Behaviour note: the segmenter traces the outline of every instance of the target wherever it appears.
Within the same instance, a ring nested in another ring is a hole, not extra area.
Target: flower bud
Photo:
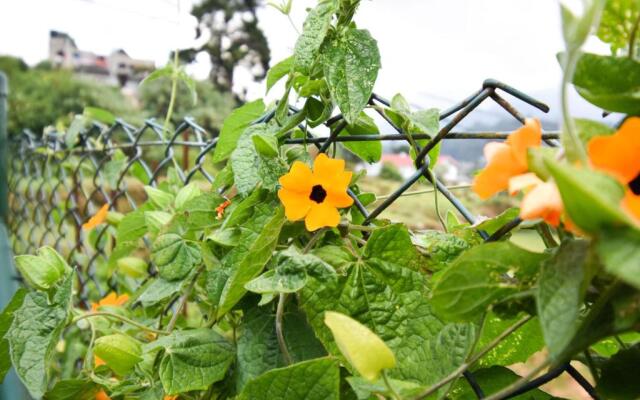
[[[142,351],[140,343],[132,337],[119,333],[98,338],[95,342],[93,351],[95,355],[104,361],[106,365],[119,375],[126,375],[136,364],[142,360]]]
[[[21,275],[29,285],[39,290],[47,290],[54,286],[60,279],[62,275],[58,267],[54,266],[47,258],[31,255],[21,255],[15,257],[15,263]]]
[[[147,276],[147,271],[148,265],[146,261],[140,258],[136,257],[124,257],[117,260],[117,264],[119,272],[123,273],[123,274],[132,278],[141,278]]]

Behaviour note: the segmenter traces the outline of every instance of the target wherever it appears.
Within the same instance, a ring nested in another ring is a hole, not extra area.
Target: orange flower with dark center
[[[318,155],[314,162],[313,171],[304,162],[294,161],[290,171],[279,179],[281,187],[278,191],[278,196],[285,208],[285,215],[289,221],[296,221],[304,219],[307,230],[314,231],[323,227],[336,227],[340,221],[340,215],[337,209],[348,207],[353,204],[353,199],[346,193],[352,176],[351,172],[344,171],[345,165],[344,160],[332,159],[322,153]]]
[[[612,175],[627,187],[622,205],[636,220],[640,221],[640,117],[631,117],[626,120],[615,134],[608,136],[596,136],[589,141],[587,148],[589,158],[593,167],[606,172]]]
[[[532,119],[526,119],[525,123],[522,127],[510,134],[505,142],[491,142],[486,145],[484,149],[485,158],[487,159],[487,165],[482,171],[475,176],[472,187],[473,191],[481,198],[485,200],[499,192],[508,188],[511,179],[527,172],[528,171],[527,150],[531,147],[540,147],[542,135],[540,121]]]
[[[84,230],[90,230],[94,228],[104,222],[105,222],[108,212],[109,208],[109,204],[104,204],[98,211],[95,215],[93,215],[85,224],[81,225]]]
[[[129,298],[129,296],[125,294],[118,296],[115,292],[111,292],[97,303],[92,303],[91,306],[92,311],[97,311],[99,307],[104,306],[121,306],[127,302]]]

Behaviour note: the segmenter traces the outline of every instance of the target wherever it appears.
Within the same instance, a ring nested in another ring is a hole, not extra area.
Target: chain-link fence
[[[114,245],[105,233],[107,226],[87,233],[81,226],[105,203],[113,210],[123,212],[135,209],[146,200],[143,185],[157,186],[172,171],[172,180],[186,184],[198,180],[205,186],[213,182],[217,172],[206,156],[215,149],[217,140],[191,119],[185,118],[169,136],[157,122],[149,120],[141,127],[134,127],[119,119],[110,126],[96,123],[78,133],[71,143],[60,132],[50,131],[39,137],[27,131],[12,137],[8,170],[9,208],[8,226],[11,233],[11,245],[15,254],[32,253],[41,246],[50,245],[65,255],[70,262],[80,267],[79,297],[86,307],[88,291],[95,290],[102,294],[116,289],[117,282],[113,277],[101,276],[99,266],[105,263]],[[517,120],[524,124],[524,117],[502,94],[508,94],[543,112],[549,112],[546,105],[511,87],[495,80],[487,80],[477,92],[440,114],[441,127],[436,136],[412,135],[396,125],[377,107],[370,107],[395,130],[395,134],[350,135],[343,132],[346,124],[341,115],[334,116],[325,124],[329,129],[329,136],[316,136],[309,127],[301,126],[307,138],[285,138],[287,144],[312,144],[322,153],[339,143],[353,141],[408,141],[415,139],[429,140],[425,146],[419,149],[415,162],[416,171],[378,205],[367,208],[351,193],[356,206],[365,217],[364,225],[376,218],[422,177],[426,178],[459,212],[471,224],[476,222],[474,215],[430,171],[428,153],[443,140],[468,139],[506,139],[507,133],[454,132],[456,126],[487,99],[491,99]],[[515,397],[538,387],[566,372],[594,399],[598,398],[593,386],[568,362],[545,373],[505,398]],[[481,231],[477,232],[487,241],[498,240],[520,224],[521,220],[517,217],[491,235]],[[471,372],[465,371],[464,375],[479,400],[485,396]],[[543,141],[550,146],[557,146],[558,133],[543,133]],[[370,105],[390,106],[388,100],[374,94],[370,100]],[[265,122],[274,117],[275,112],[270,112],[255,122]],[[289,108],[292,113],[297,111],[294,106]]]

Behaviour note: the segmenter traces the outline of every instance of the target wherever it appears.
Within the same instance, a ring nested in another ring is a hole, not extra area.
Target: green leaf
[[[279,62],[270,68],[267,73],[266,80],[266,92],[268,93],[269,91],[280,79],[289,74],[292,68],[294,60],[293,55]]]
[[[150,233],[157,234],[161,228],[168,224],[174,216],[168,212],[160,211],[144,211],[145,221],[145,225],[147,229]]]
[[[99,387],[93,382],[89,380],[79,379],[70,379],[66,380],[59,380],[55,385],[44,397],[45,400],[94,400],[97,392],[99,391]]]
[[[275,133],[272,128],[264,124],[258,124],[250,127],[244,132],[238,141],[236,149],[232,153],[230,160],[234,175],[234,181],[239,194],[245,196],[252,192],[260,183],[263,188],[274,192],[280,176],[284,175],[287,171],[286,163],[278,158],[269,158],[261,156],[256,149],[252,138],[255,135],[261,134],[272,135]]]
[[[196,198],[202,194],[202,193],[197,183],[191,182],[179,190],[175,198],[175,206],[178,211],[187,210],[189,209],[186,206],[190,201]]]
[[[330,266],[326,265],[321,259],[312,254],[301,254],[294,246],[288,249],[277,253],[274,258],[275,268],[266,272],[245,285],[246,289],[255,293],[263,294],[268,293],[291,293],[296,292],[302,288],[307,283],[307,273],[313,276],[321,276],[335,273]]]
[[[255,148],[260,155],[267,157],[275,157],[279,155],[278,148],[278,142],[276,137],[271,134],[267,134],[263,132],[260,132],[255,134],[251,137]]]
[[[495,347],[478,361],[479,367],[502,366],[509,366],[518,363],[523,363],[527,361],[531,355],[541,350],[545,344],[538,319],[534,317],[503,340]],[[504,319],[493,312],[489,312],[485,317],[481,336],[476,346],[476,349],[483,349],[502,333],[521,319],[525,315],[519,315],[512,318]]]
[[[149,307],[168,299],[180,291],[185,282],[180,280],[174,281],[169,281],[158,277],[149,284],[138,298],[138,300],[142,303],[143,307]]]
[[[205,390],[212,384],[223,379],[235,357],[233,346],[227,340],[211,329],[203,329],[175,331],[170,335],[157,340],[145,346],[145,352],[150,352],[162,349],[164,353],[160,365],[160,379],[166,394],[171,395],[196,390]]]
[[[460,256],[446,269],[442,273],[433,290],[432,297],[432,305],[438,314],[449,319],[460,320],[473,320],[488,307],[530,286],[535,275],[546,256],[541,254],[532,253],[520,248],[509,242],[499,242],[479,245],[468,250]]]
[[[484,393],[496,393],[516,382],[521,377],[506,367],[495,366],[490,368],[482,369],[473,372],[473,376],[478,384],[482,389]],[[459,379],[450,392],[448,397],[452,400],[463,400],[477,398],[468,382],[463,379]],[[534,389],[522,394],[511,398],[517,400],[550,400],[555,398],[539,389]]]
[[[265,106],[263,100],[260,99],[255,101],[247,103],[231,112],[224,121],[222,129],[220,133],[212,159],[214,163],[220,162],[228,158],[236,147],[238,140],[247,127],[248,127],[265,113]]]
[[[640,289],[640,233],[636,229],[628,228],[626,229],[614,229],[603,232],[598,238],[596,244],[596,250],[607,271],[633,286]]]
[[[151,203],[156,207],[161,210],[168,210],[174,202],[174,198],[175,198],[172,194],[160,189],[149,186],[144,186],[144,189]]]
[[[202,262],[200,250],[197,243],[185,240],[181,236],[171,233],[160,235],[154,242],[151,251],[151,258],[158,268],[160,277],[170,281],[182,279],[197,265]]]
[[[81,132],[85,129],[88,124],[87,120],[84,116],[76,115],[72,121],[66,133],[64,138],[66,147],[71,148],[75,145]]]
[[[301,293],[301,303],[316,334],[331,354],[336,355],[340,354],[331,334],[323,322],[325,311],[333,310],[350,316],[368,327],[388,345],[396,356],[398,367],[389,372],[392,378],[416,381],[426,386],[436,383],[461,365],[471,349],[476,329],[470,324],[445,324],[434,315],[427,301],[428,293],[424,276],[416,268],[420,267],[412,261],[418,255],[409,238],[405,227],[392,225],[375,231],[370,237],[363,261],[344,265],[342,274],[332,277],[311,277]],[[426,364],[434,368],[424,368]]]
[[[243,233],[238,245],[227,254],[222,261],[222,267],[228,277],[222,290],[218,308],[218,316],[225,315],[246,293],[245,285],[260,273],[272,255],[277,243],[279,234],[285,220],[283,208],[274,200],[269,200],[255,206],[249,222],[243,226]]]
[[[484,220],[473,226],[478,230],[482,230],[491,235],[497,231],[501,228],[506,224],[519,216],[520,210],[519,208],[512,207],[502,212],[502,213],[495,217]]]
[[[142,238],[147,231],[145,216],[146,207],[143,206],[137,210],[127,213],[123,219],[119,223],[116,234],[116,240],[118,244],[126,242],[136,242],[141,238]]]
[[[558,249],[555,255],[543,264],[542,271],[539,278],[536,295],[536,304],[541,327],[551,357],[556,358],[561,355],[573,338],[579,326],[580,314],[586,289],[586,281],[589,276],[587,269],[589,261],[589,243],[585,241],[565,241]]]
[[[85,107],[83,113],[84,116],[89,119],[98,121],[103,123],[107,125],[113,125],[115,122],[115,116],[108,111],[100,108],[94,107]]]
[[[95,355],[101,358],[106,364],[110,368],[119,375],[125,375],[131,371],[142,359],[141,355],[142,351],[140,343],[136,340],[129,336],[120,333],[103,336],[95,340],[93,351]]]
[[[0,316],[0,384],[3,381],[6,374],[11,367],[10,351],[9,346],[9,339],[4,337],[11,325],[13,320],[13,315],[16,310],[20,308],[27,293],[26,289],[21,288],[14,294],[9,303],[8,303]]]
[[[369,400],[375,398],[375,394],[383,394],[390,398],[393,398],[383,379],[373,382],[371,382],[361,377],[352,376],[345,378],[353,390],[358,400]],[[422,386],[413,382],[393,379],[388,379],[391,386],[398,395],[403,399],[410,399],[416,397],[421,392],[426,389]]]
[[[602,123],[586,119],[575,118],[574,121],[579,140],[585,148],[592,137],[609,135],[615,133],[614,129]],[[543,161],[543,157],[554,157],[555,149],[540,147],[542,148],[530,149],[528,152],[530,162],[533,158],[534,169],[530,169],[537,174],[540,169],[542,173],[538,175],[546,179],[549,174],[544,164],[540,165],[539,162]],[[568,134],[562,134],[560,138],[568,160],[571,162],[579,161],[581,157]]]
[[[309,12],[303,26],[303,32],[298,38],[295,45],[293,59],[293,69],[305,75],[309,75],[311,67],[318,56],[318,52],[328,33],[331,23],[332,16],[335,11],[333,4],[330,2],[321,3]]]
[[[344,147],[363,160],[369,163],[379,162],[382,154],[382,145],[380,141],[363,141],[361,142],[342,142]],[[362,112],[354,123],[349,125],[339,134],[342,135],[346,135],[346,134],[354,136],[363,135],[378,135],[379,131],[378,128],[371,117]]]
[[[580,95],[593,104],[611,112],[619,112],[634,115],[640,115],[640,62],[631,59],[597,55],[588,53],[582,55],[578,61],[573,79],[573,83]]]
[[[275,330],[275,317],[273,313],[268,313],[258,307],[253,307],[245,312],[245,316],[238,330],[237,353],[237,367],[236,388],[240,392],[245,384],[263,373],[274,368],[286,366],[279,347]],[[289,352],[294,362],[298,362],[319,357],[325,356],[326,352],[307,323],[305,314],[297,310],[287,310],[284,315],[283,326],[283,332]]]
[[[446,267],[457,257],[464,251],[472,247],[472,244],[453,234],[437,231],[425,231],[415,236],[414,240],[416,244],[424,248],[426,255],[426,264],[431,271],[439,271]]]
[[[617,227],[628,223],[628,217],[621,211],[620,204],[624,195],[624,187],[609,175],[594,171],[562,164],[552,159],[546,159],[545,164],[553,177],[559,189],[565,209],[572,222],[585,232],[590,233],[597,233],[601,230],[610,227]]]
[[[270,270],[247,283],[244,287],[249,291],[260,294],[271,293],[294,293],[301,289],[306,283],[307,277],[304,272],[295,274],[281,274],[274,270]]]
[[[370,99],[380,66],[380,58],[377,43],[366,30],[349,29],[342,35],[334,38],[322,47],[322,64],[332,98],[339,108],[347,122],[353,124]]]
[[[618,50],[627,48],[633,31],[634,22],[637,20],[640,13],[640,1],[636,0],[607,0],[602,15],[597,34],[602,41],[611,45],[612,52],[615,54]]]
[[[640,382],[637,378],[637,367],[640,362],[640,344],[635,346],[622,350],[609,359],[604,362],[601,368],[601,375],[597,383],[597,390],[604,398],[612,400],[625,400],[636,399],[640,397]]]
[[[46,293],[38,292],[29,292],[25,297],[19,309],[14,311],[12,324],[6,336],[9,342],[11,359],[13,365],[19,377],[33,398],[38,398],[43,395],[47,387],[51,369],[49,365],[54,355],[54,349],[65,326],[71,304],[72,292],[72,284],[76,274],[71,273],[56,290],[51,301]]]
[[[248,382],[239,396],[239,400],[270,400],[274,399],[285,400],[339,400],[340,373],[337,361],[328,357],[299,363],[284,368],[271,370],[253,380]]]
[[[201,230],[215,226],[220,223],[217,219],[217,213],[216,208],[222,204],[225,200],[223,197],[214,192],[208,192],[210,193],[205,193],[186,202],[184,206],[184,214],[186,218],[186,225],[193,230]]]
[[[420,268],[422,259],[413,245],[409,231],[403,224],[394,224],[374,231],[371,235],[364,249],[364,256],[368,258],[381,260],[387,262],[397,264],[412,270],[419,270]]]
[[[162,77],[172,77],[174,70],[174,64],[168,63],[167,65],[161,68],[155,70],[149,74],[140,82],[140,86],[145,84],[156,80]]]

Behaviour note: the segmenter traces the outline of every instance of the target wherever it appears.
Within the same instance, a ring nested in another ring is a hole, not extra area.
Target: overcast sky
[[[496,78],[554,104],[561,73],[554,55],[563,48],[557,0],[363,0],[355,19],[360,27],[369,29],[378,42],[382,58],[382,65],[375,91],[387,97],[401,91],[413,104],[423,107],[445,107],[477,90],[485,78]],[[0,54],[18,55],[33,64],[47,57],[48,33],[51,29],[67,32],[81,49],[106,54],[117,48],[124,48],[132,57],[154,60],[157,65],[164,65],[171,48],[193,46],[195,19],[188,14],[194,0],[180,0],[180,10],[178,14],[175,0],[31,0],[5,1],[0,6]],[[271,7],[259,11],[260,23],[268,38],[274,63],[290,55],[296,38],[296,33],[285,17]],[[300,30],[307,8],[313,6],[316,0],[293,0],[292,19]],[[240,72],[237,80],[240,85],[249,87],[249,98],[263,96],[265,84],[253,84]],[[190,68],[190,72],[200,78],[205,78],[209,67],[205,55],[200,62]],[[602,53],[606,47],[594,40],[588,47]]]

